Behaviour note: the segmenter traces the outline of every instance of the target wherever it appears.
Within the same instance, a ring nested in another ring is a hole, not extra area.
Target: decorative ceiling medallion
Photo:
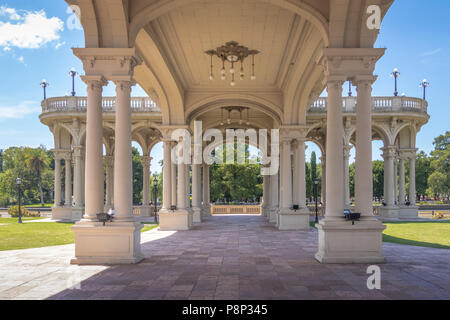
[[[232,77],[231,86],[235,86],[235,74],[236,72],[234,66],[235,63],[240,63],[240,79],[243,80],[245,79],[244,66],[244,62],[247,57],[251,56],[252,60],[252,69],[251,80],[256,80],[255,71],[255,64],[254,59],[255,55],[261,53],[257,50],[251,50],[235,41],[230,41],[215,50],[209,50],[204,53],[208,54],[211,58],[210,75],[210,81],[214,80],[213,67],[213,57],[216,56],[222,61],[221,78],[222,80],[226,80],[226,76],[225,61],[231,64],[229,71]]]

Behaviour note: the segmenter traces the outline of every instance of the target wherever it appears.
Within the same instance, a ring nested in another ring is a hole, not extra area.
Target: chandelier
[[[255,55],[259,54],[260,52],[256,50],[251,50],[235,41],[230,41],[215,50],[209,50],[204,53],[208,54],[211,58],[210,75],[210,81],[214,80],[213,67],[213,57],[216,56],[222,61],[221,78],[222,80],[226,80],[226,76],[225,61],[231,64],[229,71],[231,75],[232,79],[230,85],[235,87],[235,76],[236,72],[235,68],[235,64],[240,64],[240,69],[239,76],[240,80],[245,80],[244,65],[244,61],[247,57],[251,56],[252,60],[252,69],[251,80],[256,80],[255,71],[255,64],[254,59]]]

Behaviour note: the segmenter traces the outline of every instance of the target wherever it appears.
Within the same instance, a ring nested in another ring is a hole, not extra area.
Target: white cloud
[[[25,11],[22,16],[17,13],[15,9],[10,8],[0,7],[0,16],[8,15],[9,19],[14,21],[13,23],[0,21],[0,47],[10,48],[15,47],[23,49],[35,49],[40,48],[51,42],[60,40],[60,34],[64,29],[64,22],[57,17],[47,18],[46,12],[42,10],[33,12]]]
[[[16,106],[0,106],[0,122],[11,119],[20,119],[31,114],[38,114],[42,111],[39,105],[40,104],[33,101],[25,101]]]
[[[429,51],[425,52],[420,55],[422,57],[431,56],[437,54],[443,50],[440,48],[439,48],[431,51]]]
[[[59,42],[55,45],[55,49],[58,49],[62,46],[66,44],[66,43],[64,40],[63,42]]]

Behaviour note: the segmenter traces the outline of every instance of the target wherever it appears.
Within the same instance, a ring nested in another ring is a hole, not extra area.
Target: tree
[[[431,166],[431,162],[430,158],[424,151],[420,151],[416,157],[416,189],[417,195],[422,195],[420,196],[426,195],[428,187],[428,179],[432,172]]]
[[[1,148],[0,150],[0,173],[3,172],[3,154],[4,152]]]
[[[438,171],[434,171],[430,176],[428,180],[428,186],[429,184],[428,193],[434,195],[435,199],[443,196],[447,196],[448,198],[449,193],[449,189],[446,181],[448,178],[446,174]]]
[[[446,131],[445,135],[441,135],[436,138],[433,143],[435,150],[431,152],[431,161],[430,165],[433,172],[428,178],[428,190],[434,195],[448,195],[448,191],[450,187],[450,131]]]
[[[43,207],[45,206],[43,190],[42,185],[42,173],[45,169],[49,167],[50,163],[50,160],[45,150],[41,147],[36,149],[28,148],[25,149],[25,162],[28,168],[32,170],[36,174],[39,190],[41,206]]]
[[[132,149],[132,153],[133,183],[133,203],[136,204],[140,204],[142,201],[143,178],[143,173],[142,158],[139,153],[137,149],[133,147]]]
[[[379,160],[375,160],[377,161],[373,161],[373,166],[372,164],[373,170],[373,196],[379,198],[383,197],[384,191],[384,162]]]

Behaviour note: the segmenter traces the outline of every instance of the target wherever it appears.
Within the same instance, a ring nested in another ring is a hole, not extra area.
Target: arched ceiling
[[[380,6],[383,17],[393,0],[65,0],[70,4],[80,5],[82,23],[85,31],[86,47],[102,48],[136,47],[145,64],[136,68],[135,78],[144,90],[150,95],[158,97],[163,115],[163,124],[182,124],[190,118],[191,111],[190,101],[196,102],[193,97],[205,99],[209,96],[240,92],[261,95],[270,92],[282,112],[281,121],[285,124],[304,123],[308,103],[323,91],[323,70],[315,63],[325,47],[345,48],[372,47],[379,30],[368,30],[365,24],[368,5],[375,4]],[[245,62],[246,80],[236,79],[236,86],[231,88],[229,72],[226,81],[220,80],[221,63],[214,58],[214,81],[209,80],[210,57],[203,52],[222,45],[231,40],[261,52],[256,58],[256,81],[250,81],[250,60]]]

